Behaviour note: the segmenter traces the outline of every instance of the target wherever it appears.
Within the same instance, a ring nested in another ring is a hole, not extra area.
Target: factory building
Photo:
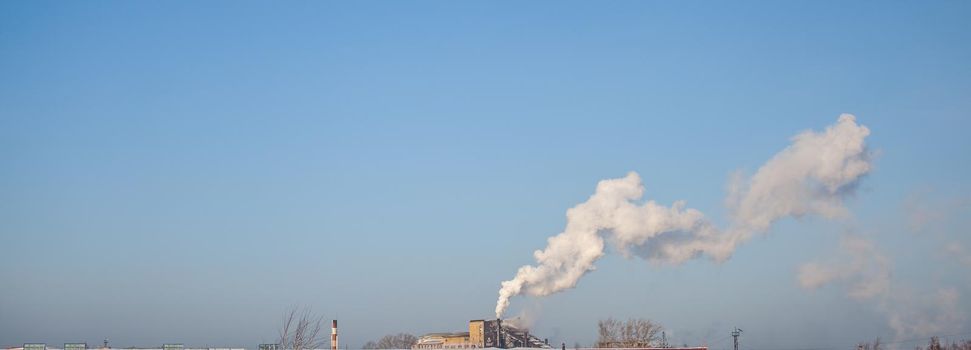
[[[494,320],[470,320],[468,326],[468,332],[450,333],[432,333],[421,336],[411,349],[467,349],[490,348],[550,348],[546,341],[529,334],[528,330],[520,329],[508,325],[504,326],[500,319]]]
[[[413,349],[464,349],[477,348],[469,341],[470,336],[470,332],[461,332],[457,333],[432,333],[421,336],[412,348]]]

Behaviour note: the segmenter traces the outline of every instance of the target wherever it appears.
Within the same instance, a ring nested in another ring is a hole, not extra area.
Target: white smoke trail
[[[887,318],[887,326],[894,331],[894,341],[900,341],[904,339],[954,333],[962,329],[967,317],[961,306],[958,290],[954,288],[934,286],[930,289],[917,290],[908,285],[892,285],[891,277],[893,273],[891,259],[880,251],[873,242],[858,236],[845,236],[841,241],[839,254],[828,261],[806,263],[800,267],[798,277],[799,284],[804,288],[817,289],[829,284],[835,284],[844,289],[847,296],[861,302],[866,301],[872,303],[876,310]]]
[[[858,236],[844,236],[841,241],[840,248],[841,255],[833,261],[827,262],[812,262],[804,264],[799,268],[798,281],[803,288],[816,289],[835,281],[843,281],[851,283],[847,289],[847,295],[856,299],[866,299],[885,294],[889,291],[891,275],[891,260],[879,251],[872,242]]]
[[[611,237],[620,242],[642,243],[652,237],[665,232],[708,232],[702,228],[708,227],[701,212],[693,209],[683,209],[683,203],[677,203],[670,208],[649,201],[643,205],[637,205],[631,202],[641,198],[644,190],[638,174],[631,172],[624,178],[599,181],[595,194],[586,201],[567,211],[567,224],[564,232],[549,238],[547,248],[533,253],[539,265],[521,267],[513,280],[502,282],[499,301],[496,308],[497,317],[501,315],[508,305],[509,297],[525,292],[531,295],[543,296],[573,287],[583,275],[594,268],[593,263],[603,255],[604,241],[599,232],[612,232]]]
[[[700,211],[686,207],[681,200],[668,207],[649,201],[640,205],[644,191],[639,174],[632,172],[623,178],[603,180],[598,183],[596,191],[588,200],[568,210],[566,227],[562,233],[549,238],[547,248],[533,252],[538,264],[521,266],[513,279],[502,282],[495,311],[498,318],[504,313],[512,296],[521,295],[544,296],[575,287],[581,277],[595,268],[594,264],[604,253],[605,239],[625,256],[636,255],[653,262],[677,264],[704,255],[720,262],[728,259],[738,244],[750,238],[753,234],[767,230],[773,222],[783,217],[813,214],[829,218],[844,216],[846,211],[842,204],[843,197],[854,189],[857,181],[872,168],[864,140],[870,134],[867,128],[856,123],[854,115],[842,114],[836,123],[822,132],[805,131],[792,138],[792,144],[771,159],[746,181],[739,175],[731,183],[727,203],[732,212],[732,222],[727,231],[720,231],[709,222]]]
[[[968,317],[959,301],[960,297],[957,289],[953,288],[943,287],[917,294],[910,292],[897,291],[886,295],[877,308],[887,315],[888,325],[894,332],[896,341],[918,337],[926,337],[943,334],[952,334],[961,330]]]
[[[964,248],[964,246],[957,242],[950,242],[945,246],[944,251],[949,255],[954,258],[960,263],[971,269],[971,252]]]

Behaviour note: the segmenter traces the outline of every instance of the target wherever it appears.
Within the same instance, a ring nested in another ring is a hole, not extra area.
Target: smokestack
[[[337,320],[333,320],[332,323],[331,347],[331,350],[338,350],[338,341],[337,324]]]
[[[497,318],[496,336],[497,336],[496,340],[498,349],[499,348],[505,348],[504,343],[502,339],[502,322],[500,318]]]

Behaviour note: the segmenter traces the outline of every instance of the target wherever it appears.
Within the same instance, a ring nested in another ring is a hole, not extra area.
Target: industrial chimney
[[[332,323],[331,347],[331,350],[338,350],[339,346],[338,345],[337,321],[338,320],[333,320]]]
[[[497,327],[496,325],[496,337],[497,347],[500,348],[504,348],[506,347],[504,341],[503,343],[502,330],[502,321],[499,317],[496,320]]]

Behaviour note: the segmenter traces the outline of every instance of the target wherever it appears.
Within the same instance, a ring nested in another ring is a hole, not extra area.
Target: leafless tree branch
[[[281,326],[279,330],[279,336],[278,343],[281,349],[286,350],[310,350],[322,348],[325,340],[321,336],[321,332],[323,328],[323,316],[316,316],[313,312],[311,308],[302,308],[292,307],[284,313]]]
[[[622,348],[645,347],[655,346],[663,329],[661,325],[650,320],[644,319],[629,319],[626,321],[619,321],[612,318],[598,321],[598,340],[595,347],[604,348]]]

